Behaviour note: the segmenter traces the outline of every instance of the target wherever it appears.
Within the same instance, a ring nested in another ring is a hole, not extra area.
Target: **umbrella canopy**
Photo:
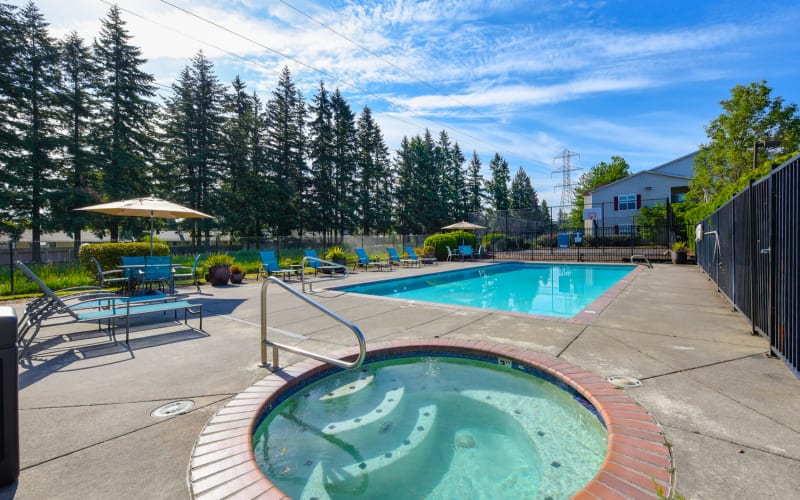
[[[486,227],[482,226],[473,223],[462,221],[442,227],[443,230],[475,230],[486,229]]]
[[[167,218],[171,219],[186,218],[215,218],[212,216],[178,204],[154,197],[145,197],[118,201],[84,207],[78,208],[76,210],[88,211],[112,215],[127,216],[150,217],[150,249],[152,254],[153,246],[154,218]]]

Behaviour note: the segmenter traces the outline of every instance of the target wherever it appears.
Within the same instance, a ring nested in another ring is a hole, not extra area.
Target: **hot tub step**
[[[393,389],[386,392],[382,401],[374,408],[368,412],[359,416],[342,421],[330,423],[323,428],[322,432],[329,435],[333,435],[356,429],[360,427],[366,426],[385,418],[390,415],[396,409],[403,398],[405,392],[405,388],[401,386]]]

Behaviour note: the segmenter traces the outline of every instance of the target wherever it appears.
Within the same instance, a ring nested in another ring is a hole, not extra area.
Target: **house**
[[[605,228],[605,232],[611,231],[615,234],[629,234],[634,230],[636,217],[642,207],[649,207],[682,201],[689,188],[689,182],[693,175],[694,159],[700,151],[696,151],[651,169],[638,172],[623,179],[598,187],[584,195],[584,223],[587,233],[595,233],[601,228]]]

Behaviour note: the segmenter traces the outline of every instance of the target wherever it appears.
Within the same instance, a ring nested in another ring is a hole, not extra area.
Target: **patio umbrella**
[[[442,227],[441,229],[446,230],[475,230],[486,229],[486,227],[482,226],[473,223],[462,221]]]
[[[84,207],[78,208],[76,210],[88,211],[112,215],[150,217],[150,250],[151,256],[153,249],[154,218],[166,218],[170,219],[187,218],[215,218],[212,216],[178,204],[154,197],[145,197],[118,201]]]
[[[473,231],[482,229],[486,229],[486,227],[472,223],[464,221],[459,222],[442,227],[443,230],[460,230]],[[462,238],[461,244],[464,245],[463,236]]]

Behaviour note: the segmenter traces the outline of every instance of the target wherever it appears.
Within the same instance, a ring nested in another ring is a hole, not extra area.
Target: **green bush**
[[[430,246],[435,248],[435,258],[442,261],[447,259],[447,247],[454,249],[458,245],[456,238],[452,235],[455,233],[445,233],[443,234],[435,234],[426,238],[423,245],[426,247]]]
[[[553,234],[544,234],[537,237],[534,241],[534,247],[548,248],[557,247],[557,235]]]
[[[215,254],[210,254],[206,259],[204,263],[204,268],[208,269],[212,267],[223,266],[230,266],[234,263],[235,259],[234,257],[226,253],[217,253]]]
[[[456,231],[448,233],[453,236],[456,240],[458,245],[469,245],[475,247],[476,237],[473,233],[467,231],[461,230]]]
[[[83,269],[93,274],[97,271],[91,260],[93,257],[97,259],[104,270],[112,269],[122,264],[121,256],[145,256],[150,255],[150,242],[110,242],[106,243],[88,243],[81,245],[78,254],[79,261]],[[170,251],[169,247],[166,243],[158,242],[154,242],[153,247],[153,255],[170,255]]]
[[[505,234],[492,232],[485,235],[482,240],[482,244],[485,249],[490,250],[498,250],[494,246],[495,243],[499,241],[505,240],[506,237]]]

